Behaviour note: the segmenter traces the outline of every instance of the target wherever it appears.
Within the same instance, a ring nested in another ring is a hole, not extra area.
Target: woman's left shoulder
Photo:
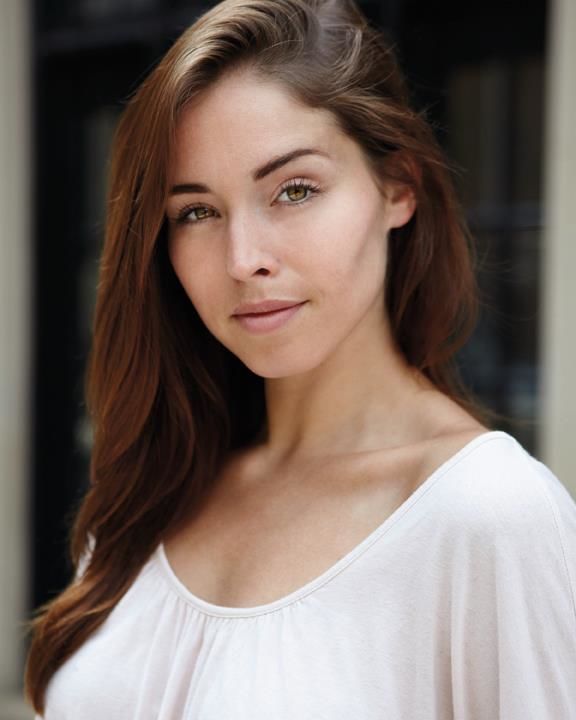
[[[506,718],[570,718],[575,707],[576,635],[576,505],[568,490],[551,470],[507,433],[493,431],[480,437],[461,452],[444,478],[442,498],[447,506],[440,532],[447,533],[443,545],[452,572],[450,581],[451,645],[454,706],[462,709],[460,715],[479,717],[487,706],[492,708],[486,716]]]
[[[511,435],[503,431],[490,431],[480,435],[461,450],[448,468],[454,481],[450,483],[450,499],[458,508],[460,517],[467,523],[493,531],[504,531],[547,530],[553,533],[571,534],[572,542],[576,542],[576,503],[567,488],[548,466],[534,456]]]

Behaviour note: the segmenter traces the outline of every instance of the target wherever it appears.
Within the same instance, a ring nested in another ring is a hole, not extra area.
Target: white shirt
[[[320,576],[280,600],[249,608],[220,607],[195,596],[175,576],[160,544],[106,621],[52,677],[48,688],[45,720],[570,720],[576,719],[576,503],[554,474],[504,431],[491,431],[475,438],[436,470],[415,492],[363,541]]]

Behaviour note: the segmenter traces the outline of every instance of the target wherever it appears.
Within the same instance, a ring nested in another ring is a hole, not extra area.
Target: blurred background
[[[109,145],[122,105],[182,30],[213,3],[187,0],[0,0],[0,579],[0,720],[31,717],[20,699],[25,643],[21,625],[34,608],[60,591],[70,578],[66,541],[71,512],[86,489],[91,439],[83,401],[84,370],[89,344],[103,226]],[[459,357],[462,373],[481,401],[509,418],[499,424],[552,469],[576,497],[576,463],[572,458],[576,413],[576,343],[573,316],[576,311],[576,225],[575,221],[576,143],[573,130],[576,111],[576,4],[571,0],[470,0],[466,3],[449,0],[357,0],[367,15],[392,35],[419,109],[425,109],[447,154],[456,167],[455,180],[477,243],[483,311],[475,334]]]

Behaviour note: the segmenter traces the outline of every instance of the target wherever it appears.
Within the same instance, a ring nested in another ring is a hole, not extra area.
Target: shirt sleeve
[[[454,720],[574,720],[576,716],[576,607],[574,579],[576,575],[576,504],[566,489],[544,465],[533,458],[516,462],[506,470],[516,474],[513,483],[496,473],[474,499],[474,512],[455,552],[457,573],[452,592],[451,623]]]

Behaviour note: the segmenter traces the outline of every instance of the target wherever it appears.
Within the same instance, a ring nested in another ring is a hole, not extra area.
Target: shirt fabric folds
[[[556,476],[505,431],[489,431],[475,438],[444,463],[364,540],[316,579],[279,600],[250,608],[219,607],[193,594],[175,577],[160,543],[107,620],[49,680],[44,720],[365,720],[576,720],[576,503]]]

